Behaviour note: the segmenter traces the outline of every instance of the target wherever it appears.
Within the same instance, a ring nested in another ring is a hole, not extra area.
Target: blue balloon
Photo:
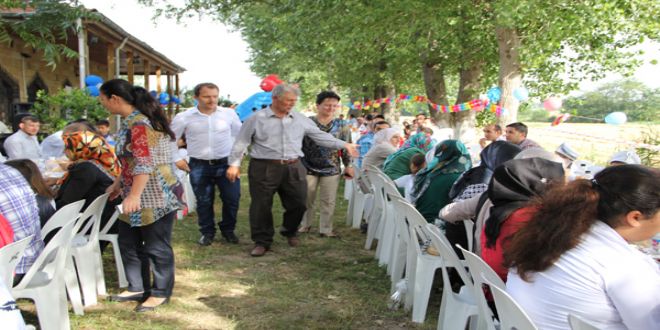
[[[257,111],[262,109],[262,105],[270,105],[272,102],[272,92],[259,92],[249,97],[244,101],[237,106],[236,111],[241,121],[244,121],[248,118],[253,114],[253,107]]]
[[[86,89],[91,96],[98,97],[100,94],[99,88],[97,86],[93,85],[91,86],[87,86]]]
[[[487,95],[487,96],[491,103],[496,103],[500,100],[501,96],[501,89],[498,87],[493,87],[488,90]]]
[[[624,124],[627,122],[627,117],[625,113],[623,112],[612,112],[605,117],[604,120],[607,124],[615,125],[619,125]]]
[[[170,102],[170,98],[168,94],[164,92],[159,95],[159,101],[161,105],[166,105]]]
[[[173,98],[172,96],[172,101],[176,104],[178,105],[182,103],[181,102],[179,98],[175,96]]]
[[[103,83],[103,79],[101,77],[94,75],[89,75],[85,77],[85,85],[88,86],[95,86]]]
[[[529,96],[528,90],[524,87],[518,87],[513,91],[513,95],[517,100],[522,102],[523,101],[527,100]]]
[[[153,90],[148,93],[153,97],[156,98],[158,97],[158,95],[157,91]]]

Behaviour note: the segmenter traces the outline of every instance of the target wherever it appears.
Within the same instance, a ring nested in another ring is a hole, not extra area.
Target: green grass
[[[216,240],[210,247],[199,247],[196,242],[199,237],[196,215],[189,216],[175,224],[173,239],[176,258],[176,282],[171,303],[151,313],[137,314],[132,311],[136,303],[114,303],[100,298],[99,305],[86,309],[84,317],[70,314],[72,329],[388,329],[408,328],[423,329],[435,329],[440,297],[437,293],[433,295],[426,324],[422,325],[411,324],[409,314],[401,310],[392,311],[388,309],[390,281],[384,268],[378,267],[373,251],[363,250],[365,236],[344,224],[347,202],[340,197],[337,204],[334,221],[336,231],[341,235],[341,239],[320,238],[316,232],[301,235],[301,246],[290,248],[283,237],[277,235],[271,251],[261,258],[250,257],[249,252],[253,246],[249,236],[248,209],[250,198],[247,187],[247,179],[244,174],[242,184],[242,195],[237,227],[237,233],[241,241],[237,246]],[[109,293],[118,293],[116,272],[109,247],[104,256],[105,270]],[[28,323],[38,325],[32,302],[23,299],[19,304]],[[276,197],[273,210],[276,224],[281,224],[282,207]],[[337,196],[344,196],[341,189]],[[314,227],[318,232],[318,221]]]

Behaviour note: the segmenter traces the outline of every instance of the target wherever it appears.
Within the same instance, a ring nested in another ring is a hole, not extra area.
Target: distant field
[[[612,154],[617,151],[624,150],[633,149],[629,142],[641,142],[644,132],[655,132],[656,136],[660,130],[660,124],[641,124],[635,123],[618,126],[603,124],[577,123],[564,123],[555,127],[551,127],[549,123],[525,123],[530,127],[529,137],[539,143],[548,150],[555,150],[557,146],[564,142],[568,142],[573,149],[580,153],[580,158],[594,162],[600,165],[604,165]]]

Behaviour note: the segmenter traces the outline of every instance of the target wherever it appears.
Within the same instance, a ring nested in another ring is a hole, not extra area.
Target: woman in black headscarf
[[[495,170],[487,194],[493,204],[489,217],[486,221],[484,228],[484,233],[481,237],[481,255],[484,261],[494,269],[502,279],[506,280],[508,270],[503,266],[503,244],[529,220],[538,209],[527,205],[534,198],[541,196],[549,183],[564,184],[564,171],[561,163],[539,158],[531,158],[529,159],[517,159],[506,162]]]
[[[488,189],[488,185],[495,169],[503,163],[512,159],[521,152],[521,148],[511,143],[504,141],[495,141],[482,150],[480,154],[481,162],[479,166],[470,169],[466,172],[455,182],[450,191],[449,197],[453,202],[457,202],[468,199],[481,194]],[[444,225],[446,236],[454,248],[457,243],[464,247],[468,246],[467,238],[463,223],[459,222],[445,222]]]

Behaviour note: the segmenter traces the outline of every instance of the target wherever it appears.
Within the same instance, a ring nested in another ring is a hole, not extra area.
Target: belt
[[[299,158],[294,158],[296,159],[281,160],[275,159],[254,159],[252,160],[266,162],[273,164],[284,165],[288,165],[297,163],[299,160]]]
[[[226,157],[218,159],[211,159],[209,160],[201,159],[190,157],[190,161],[193,162],[193,161],[196,162],[204,163],[210,165],[224,165],[228,163],[228,157]]]

